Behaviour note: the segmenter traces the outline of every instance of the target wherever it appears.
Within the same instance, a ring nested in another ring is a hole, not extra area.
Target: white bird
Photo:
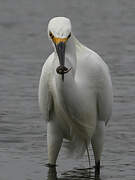
[[[113,98],[111,78],[108,67],[98,54],[81,44],[75,37],[72,32],[71,23],[69,19],[64,17],[56,17],[51,19],[48,26],[48,35],[54,47],[54,51],[47,59],[43,67],[40,79],[39,88],[39,103],[40,109],[47,123],[47,135],[48,153],[49,165],[52,166],[56,164],[56,161],[64,138],[70,141],[69,149],[76,152],[84,152],[91,141],[95,159],[95,169],[98,174],[100,173],[100,161],[103,148],[104,138],[104,129],[111,115]]]

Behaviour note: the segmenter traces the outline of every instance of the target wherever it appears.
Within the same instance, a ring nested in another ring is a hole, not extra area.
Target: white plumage
[[[57,158],[63,139],[64,138],[68,139],[71,144],[71,149],[76,152],[84,152],[86,148],[86,144],[92,143],[95,158],[96,166],[99,172],[100,159],[103,146],[104,132],[104,128],[108,121],[110,117],[112,108],[112,85],[110,76],[109,71],[107,66],[98,54],[97,54],[80,43],[75,37],[72,32],[71,28],[71,24],[69,19],[64,17],[56,17],[49,21],[48,30],[48,35],[51,40],[54,47],[54,52],[49,56],[44,65],[42,71],[39,86],[39,103],[41,111],[47,123],[47,131],[48,153],[49,164],[55,165]],[[64,50],[65,58],[62,59],[65,64],[61,65],[60,58],[57,49],[57,45],[62,41],[65,46],[65,52]],[[63,67],[70,71],[68,72],[64,71]],[[57,70],[58,67],[62,69]],[[73,68],[70,70],[68,69]]]

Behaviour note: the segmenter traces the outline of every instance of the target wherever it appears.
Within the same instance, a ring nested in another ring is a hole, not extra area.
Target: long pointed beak
[[[60,42],[54,46],[56,46],[56,49],[58,56],[60,64],[60,66],[64,66],[65,62],[65,42],[61,42],[63,41]]]
[[[55,45],[57,54],[59,59],[60,66],[57,67],[56,71],[57,73],[62,75],[62,79],[64,82],[64,74],[69,72],[71,69],[72,68],[67,69],[69,68],[65,67],[65,51],[67,38],[62,38],[64,39],[58,38],[54,38],[53,41]]]

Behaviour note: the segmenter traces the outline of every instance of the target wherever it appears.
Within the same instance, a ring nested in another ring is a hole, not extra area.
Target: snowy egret
[[[43,67],[40,79],[39,88],[39,103],[40,109],[47,123],[47,137],[48,153],[49,165],[52,166],[56,164],[56,161],[64,138],[70,141],[69,150],[73,152],[80,152],[83,154],[90,143],[92,144],[95,160],[95,169],[98,174],[100,173],[100,162],[104,139],[104,129],[111,115],[113,95],[112,94],[112,85],[108,67],[98,54],[81,44],[75,37],[72,32],[70,19],[63,17],[56,17],[51,19],[48,26],[48,35],[54,47],[54,51],[47,59]]]

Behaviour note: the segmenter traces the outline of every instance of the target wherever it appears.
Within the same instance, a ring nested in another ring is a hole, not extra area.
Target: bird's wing
[[[107,123],[110,118],[112,111],[113,94],[112,85],[111,79],[108,67],[103,61],[101,58],[100,62],[101,60],[100,67],[100,74],[99,72],[100,78],[99,76],[100,80],[100,84],[98,89],[97,98],[97,102],[98,116],[98,120],[105,121],[105,124],[107,124]]]
[[[53,104],[52,102],[52,98],[51,93],[49,89],[49,83],[48,85],[51,69],[52,65],[51,67],[53,57],[52,57],[53,55],[54,54],[50,55],[43,66],[40,79],[39,86],[39,104],[40,110],[42,113],[45,120],[49,121],[49,114],[51,110]]]
[[[79,48],[77,45],[77,57],[80,64],[80,68],[85,67],[85,68],[83,71],[83,73],[87,74],[87,77],[89,76],[89,78],[87,78],[89,80],[91,84],[94,83],[97,89],[97,104],[98,116],[98,120],[102,121],[106,121],[105,122],[106,125],[111,115],[112,109],[113,93],[112,88],[112,84],[110,75],[108,67],[106,64],[99,55],[95,52],[79,43]],[[78,74],[76,72],[76,76],[80,77],[79,76],[80,71]],[[82,59],[80,58],[81,56],[82,58]],[[85,58],[85,62],[84,60]],[[86,78],[84,79],[86,80]]]

